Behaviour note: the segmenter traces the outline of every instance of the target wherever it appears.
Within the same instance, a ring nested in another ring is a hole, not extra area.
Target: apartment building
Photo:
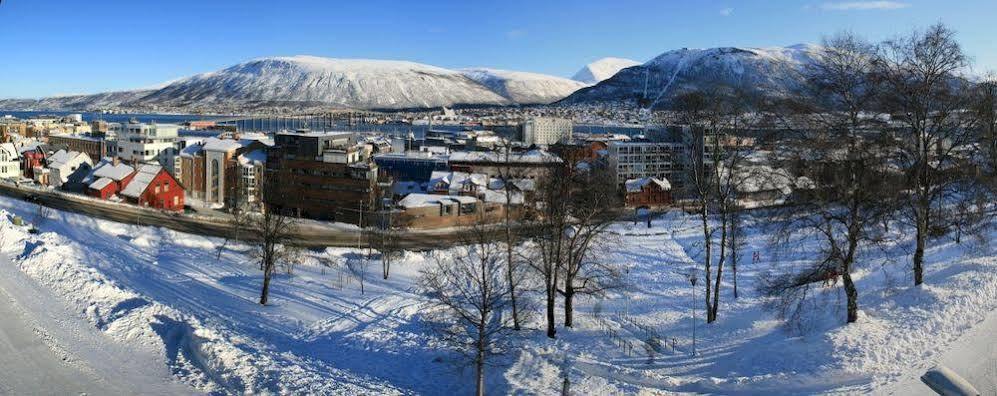
[[[570,119],[565,119],[549,117],[535,117],[525,121],[521,126],[523,141],[527,146],[537,145],[538,146],[546,146],[572,139],[573,123]]]
[[[378,166],[372,161],[364,160],[354,147],[353,133],[315,132],[307,130],[279,133],[275,137],[274,145],[267,150],[265,179],[260,188],[265,190],[262,199],[268,210],[279,210],[314,219],[338,221],[359,224],[362,211],[367,212],[376,209],[380,188],[378,184]]]
[[[177,154],[176,143],[178,139],[179,126],[168,124],[150,124],[131,122],[126,124],[115,125],[116,129],[118,156],[124,161],[134,165],[146,163],[158,163],[172,170],[174,166],[174,158]]]
[[[621,188],[629,180],[652,178],[668,180],[673,188],[680,189],[684,184],[686,165],[689,161],[690,151],[687,144],[678,142],[620,141],[613,141],[608,143],[607,154],[609,167],[617,183]]]

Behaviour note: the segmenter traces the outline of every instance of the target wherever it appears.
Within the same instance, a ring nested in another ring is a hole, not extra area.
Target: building
[[[379,203],[380,191],[378,167],[373,161],[355,161],[361,158],[351,147],[355,144],[350,133],[314,132],[305,130],[275,134],[274,146],[267,150],[265,179],[261,183],[263,201],[269,210],[279,210],[305,217],[359,224],[362,212],[375,210]]]
[[[117,153],[113,152],[107,140],[100,138],[82,135],[57,134],[47,136],[49,145],[65,147],[71,151],[76,151],[85,153],[93,159],[115,156]]]
[[[175,165],[173,173],[184,187],[192,204],[196,201],[201,204],[214,207],[233,206],[241,206],[247,202],[245,194],[237,194],[236,190],[240,189],[239,185],[243,182],[243,168],[237,158],[246,152],[265,149],[267,143],[251,139],[229,139],[207,138],[200,142],[186,144],[174,161]]]
[[[136,174],[135,169],[127,164],[122,163],[116,158],[112,159],[106,158],[95,166],[93,170],[83,181],[86,186],[84,191],[86,195],[102,199],[109,199],[120,193],[128,184]]]
[[[172,170],[174,165],[173,161],[176,154],[176,145],[179,129],[178,125],[162,124],[150,124],[131,122],[132,123],[118,125],[116,130],[118,155],[122,160],[136,166],[140,164],[155,162],[165,166]]]
[[[654,207],[662,207],[672,204],[671,186],[668,180],[651,177],[649,178],[634,179],[625,181],[625,204],[627,208]]]
[[[81,182],[90,172],[94,163],[89,156],[85,153],[73,151],[60,150],[46,159],[48,162],[46,169],[49,169],[48,185],[58,188],[73,190],[77,189],[82,186]]]
[[[433,194],[452,195],[476,196],[483,190],[488,188],[489,182],[489,176],[482,174],[472,174],[463,172],[447,171],[436,171],[431,174],[430,180],[427,186],[427,192]]]
[[[443,155],[436,155],[429,152],[411,151],[401,153],[393,153],[375,154],[373,160],[378,166],[381,172],[389,176],[396,181],[423,181],[428,180],[434,171],[440,171],[448,169],[447,164],[447,157]]]
[[[492,177],[506,177],[532,179],[539,179],[548,176],[553,168],[559,166],[564,162],[558,157],[544,150],[530,150],[530,151],[505,154],[501,152],[452,152],[448,158],[448,163],[451,170],[469,173],[480,173]],[[510,172],[512,175],[503,175]]]
[[[121,192],[120,195],[129,202],[140,206],[172,211],[182,211],[184,207],[184,190],[180,184],[161,164],[146,164],[141,166]]]
[[[689,151],[686,144],[674,142],[647,142],[625,141],[613,141],[608,144],[607,152],[609,168],[619,186],[623,187],[627,180],[654,178],[670,181],[673,188],[682,188],[685,177],[686,164],[689,157]]]
[[[399,215],[396,224],[403,228],[414,228],[429,229],[471,225],[481,223],[492,223],[497,222],[504,218],[504,208],[502,204],[483,202],[474,197],[412,193],[400,200],[397,205],[402,211]]]
[[[266,162],[267,156],[266,149],[257,149],[238,155],[237,159],[238,165],[238,172],[232,172],[233,176],[240,178],[233,183],[229,184],[233,186],[233,196],[238,193],[238,205],[252,207],[258,206],[261,200],[261,184],[266,167]]]
[[[21,178],[21,160],[18,151],[12,143],[0,143],[0,178],[9,179]]]
[[[566,141],[572,139],[573,123],[570,119],[566,119],[547,117],[535,117],[525,121],[521,126],[523,141],[526,145],[530,146],[534,145],[541,146],[551,145],[562,141]]]

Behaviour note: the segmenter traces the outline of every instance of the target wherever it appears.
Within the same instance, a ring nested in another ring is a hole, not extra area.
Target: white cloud
[[[720,10],[720,15],[727,17],[732,15],[734,11],[734,8],[730,7],[727,7]]]
[[[835,11],[871,10],[892,10],[906,8],[911,4],[895,1],[852,1],[850,2],[835,2],[823,3],[820,8],[824,10]]]

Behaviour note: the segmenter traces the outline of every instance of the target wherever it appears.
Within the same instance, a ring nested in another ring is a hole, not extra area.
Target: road
[[[55,209],[83,214],[94,217],[125,223],[160,226],[187,233],[219,237],[226,237],[232,235],[232,230],[225,217],[194,216],[174,214],[136,206],[97,200],[87,197],[34,187],[18,186],[8,183],[0,183],[0,194],[23,200],[36,202]],[[296,245],[307,247],[352,247],[357,245],[359,229],[335,224],[312,221],[302,221],[292,238]],[[400,248],[415,250],[447,247],[459,242],[466,232],[458,229],[399,231],[392,233]]]
[[[162,361],[152,352],[119,343],[106,336],[85,320],[71,307],[48,290],[23,274],[4,254],[0,253],[0,346],[0,395],[71,395],[88,394],[101,395],[134,394],[171,395],[195,393],[192,389],[175,381]]]

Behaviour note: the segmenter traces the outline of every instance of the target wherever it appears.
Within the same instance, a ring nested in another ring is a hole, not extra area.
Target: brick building
[[[378,166],[371,161],[365,160],[351,149],[353,145],[352,134],[346,133],[312,132],[305,129],[294,132],[278,133],[275,137],[275,145],[267,150],[266,169],[261,189],[267,190],[261,197],[270,210],[279,210],[310,218],[345,222],[357,224],[360,220],[360,211],[376,210],[380,189],[378,182]]]

